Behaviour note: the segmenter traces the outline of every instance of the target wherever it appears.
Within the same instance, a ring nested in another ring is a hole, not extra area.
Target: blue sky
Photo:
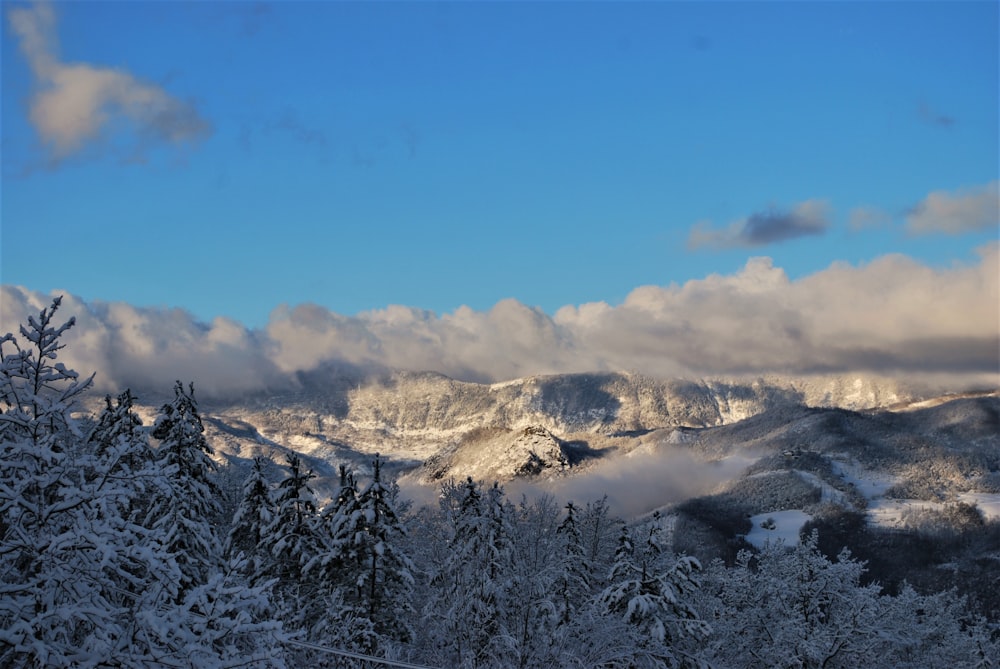
[[[346,317],[395,304],[449,315],[463,305],[483,314],[508,297],[551,316],[567,305],[623,304],[637,286],[668,286],[741,273],[753,257],[766,256],[793,281],[827,271],[834,262],[861,268],[887,254],[902,254],[932,272],[971,263],[998,237],[998,2],[485,3],[374,2],[4,3],[2,58],[2,282],[36,291],[67,290],[84,300],[186,310],[198,322],[225,315],[254,330],[266,327],[278,305],[314,304]]]

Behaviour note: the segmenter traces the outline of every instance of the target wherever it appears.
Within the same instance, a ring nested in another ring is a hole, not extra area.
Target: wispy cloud
[[[852,231],[859,231],[874,228],[881,228],[889,225],[892,221],[892,216],[887,212],[879,208],[867,205],[854,208],[849,215],[849,226]]]
[[[953,126],[956,122],[956,118],[943,114],[932,108],[925,102],[921,102],[918,106],[917,112],[920,119],[926,123],[937,126],[947,128]]]
[[[28,7],[19,7],[8,10],[9,21],[35,78],[36,91],[30,99],[29,118],[54,164],[82,151],[90,144],[108,139],[107,134],[121,131],[130,133],[129,159],[141,159],[146,148],[152,143],[176,144],[200,139],[211,133],[211,124],[201,116],[193,104],[171,96],[161,87],[138,79],[126,71],[80,63],[67,63],[60,60],[54,7],[46,2],[37,2]]]
[[[695,249],[705,247],[713,248],[754,247],[781,242],[800,237],[823,234],[828,227],[829,205],[823,200],[808,200],[797,205],[789,211],[773,208],[752,214],[746,218],[735,221],[725,228],[715,228],[710,221],[701,221],[692,228],[688,240],[688,247]]]
[[[913,235],[936,233],[959,234],[1000,227],[1000,191],[998,181],[994,180],[986,185],[963,189],[955,192],[939,191],[932,192],[922,201],[913,207],[906,217],[906,230]]]
[[[265,133],[274,130],[286,133],[296,141],[306,145],[314,146],[323,149],[328,147],[328,139],[326,133],[319,129],[308,125],[301,121],[295,109],[288,107],[283,110],[275,119],[266,123],[264,127]]]
[[[84,302],[70,295],[63,302],[63,314],[78,317],[65,350],[66,362],[79,371],[98,370],[102,390],[168,388],[174,378],[191,379],[208,395],[223,396],[246,391],[292,387],[299,375],[334,363],[354,368],[436,371],[462,380],[495,381],[536,374],[593,371],[637,371],[654,376],[685,376],[850,373],[950,376],[968,383],[996,385],[1000,366],[1000,244],[983,246],[975,263],[940,270],[901,255],[886,256],[859,267],[840,263],[794,282],[767,258],[754,258],[735,275],[714,275],[679,286],[638,287],[619,306],[601,302],[565,307],[552,315],[508,299],[483,312],[464,308],[442,315],[400,305],[348,317],[313,304],[277,307],[264,330],[251,330],[224,318],[201,324],[185,311],[143,308],[121,303]],[[5,285],[0,296],[0,332],[15,331],[25,317],[49,304],[49,295]]]

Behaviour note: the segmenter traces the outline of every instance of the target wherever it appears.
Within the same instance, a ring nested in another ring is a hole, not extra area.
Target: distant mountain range
[[[492,384],[462,382],[434,373],[390,373],[372,376],[317,372],[301,376],[298,391],[276,395],[259,394],[238,402],[202,403],[209,440],[221,457],[240,459],[266,453],[279,462],[281,451],[293,450],[306,457],[321,476],[332,476],[338,462],[364,469],[373,453],[382,453],[397,471],[425,483],[451,477],[507,480],[529,478],[569,477],[656,440],[678,443],[707,428],[720,428],[765,415],[782,422],[806,407],[870,412],[903,408],[917,401],[930,405],[946,400],[923,388],[890,379],[870,377],[844,377],[660,380],[637,374],[613,373],[539,376]],[[140,396],[142,414],[147,424],[153,421],[160,398]],[[734,427],[732,446],[748,438]],[[715,447],[699,449],[700,457],[714,457]]]

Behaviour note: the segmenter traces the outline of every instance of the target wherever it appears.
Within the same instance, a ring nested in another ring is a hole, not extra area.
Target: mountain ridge
[[[682,441],[683,431],[731,425],[762,414],[810,406],[863,411],[912,408],[947,400],[924,387],[889,378],[857,376],[659,379],[635,373],[589,373],[536,376],[489,384],[456,380],[437,373],[389,372],[367,375],[342,372],[304,376],[298,391],[249,397],[243,402],[207,400],[201,403],[210,442],[223,457],[241,459],[292,450],[311,459],[317,468],[331,472],[338,461],[361,467],[378,451],[403,472],[424,468],[424,482],[447,476],[507,479],[566,471],[567,463],[635,449],[643,435],[662,430],[669,441]],[[158,404],[149,397],[137,408],[147,426],[154,420]],[[525,430],[548,436],[536,448],[525,441]],[[492,431],[489,440],[475,439],[476,431]],[[471,454],[476,448],[494,453]]]

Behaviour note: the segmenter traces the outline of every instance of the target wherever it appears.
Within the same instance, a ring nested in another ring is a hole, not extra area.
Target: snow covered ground
[[[860,464],[853,460],[849,462],[838,460],[831,461],[835,473],[847,482],[851,484],[865,497],[870,500],[882,497],[886,491],[898,482],[897,478],[889,474],[872,472],[864,469]]]
[[[1000,519],[1000,493],[979,493],[971,492],[959,495],[959,500],[969,503],[976,503],[986,520],[993,520]]]
[[[855,461],[847,462],[835,460],[833,464],[835,472],[847,482],[853,484],[868,500],[868,519],[870,523],[885,527],[902,527],[904,513],[911,510],[942,508],[944,503],[921,500],[884,498],[884,493],[898,480],[890,475],[872,472],[864,469]],[[961,501],[976,504],[986,519],[1000,519],[1000,494],[990,493],[969,492],[958,495]]]
[[[842,505],[846,503],[846,495],[821,479],[821,478],[810,472],[799,470],[793,470],[797,475],[810,484],[820,488],[821,492],[821,502],[828,502]]]
[[[890,528],[904,527],[904,518],[908,511],[942,508],[944,503],[921,500],[884,498],[884,493],[897,481],[891,475],[871,472],[864,469],[856,462],[833,461],[835,472],[847,482],[853,484],[868,500],[867,518],[870,524]],[[750,517],[753,526],[746,538],[749,543],[759,548],[769,541],[773,543],[781,539],[787,545],[798,544],[800,529],[812,518],[802,510],[786,510],[778,512],[760,514]],[[976,504],[986,519],[1000,519],[1000,494],[971,492],[958,495],[959,500]],[[798,475],[822,489],[822,500],[837,503],[845,501],[842,493],[809,472],[797,471]],[[770,472],[764,472],[756,475],[765,475]]]
[[[780,540],[786,545],[791,546],[797,545],[799,541],[799,533],[804,524],[813,517],[800,510],[787,510],[756,515],[750,518],[753,525],[746,538],[747,542],[760,549],[768,542],[774,543]],[[764,528],[761,524],[769,524],[767,520],[773,520],[773,528]]]
[[[904,514],[909,511],[938,508],[943,504],[923,500],[875,498],[869,500],[867,514],[869,523],[883,527],[900,528],[904,526]]]

